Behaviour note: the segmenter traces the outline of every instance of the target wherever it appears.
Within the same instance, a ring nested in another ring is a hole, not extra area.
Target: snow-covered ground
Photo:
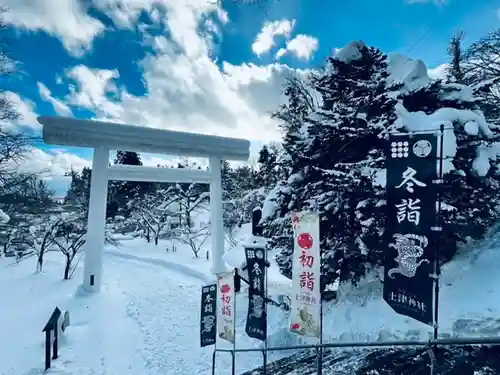
[[[102,292],[97,295],[88,295],[80,290],[81,266],[77,271],[73,279],[68,281],[62,281],[63,259],[59,253],[47,253],[43,273],[36,274],[34,257],[13,265],[13,258],[0,258],[0,293],[2,297],[2,307],[0,311],[0,338],[16,338],[1,344],[0,374],[30,375],[43,374],[44,358],[44,337],[42,329],[56,305],[64,311],[69,309],[71,324],[64,335],[59,359],[54,361],[50,373],[87,375],[102,374],[108,375],[119,374],[211,374],[213,348],[199,348],[200,287],[213,280],[209,270],[211,263],[204,258],[195,258],[189,249],[179,244],[176,253],[164,251],[169,243],[163,242],[156,246],[146,243],[144,239],[128,240],[123,239],[121,248],[107,248],[104,258],[104,281]],[[241,295],[237,301],[238,347],[248,347],[259,345],[258,341],[246,337],[244,331],[247,303]],[[249,370],[259,364],[261,354],[248,354],[237,356],[238,371]],[[217,374],[230,373],[230,355],[222,353],[217,356]],[[282,320],[279,312],[275,316]]]
[[[439,330],[441,337],[469,337],[500,336],[500,275],[497,271],[500,260],[500,233],[492,236],[491,241],[475,246],[471,246],[456,257],[456,259],[443,267],[440,288],[439,315]],[[382,284],[372,278],[367,278],[356,288],[349,286],[341,286],[337,302],[324,304],[324,342],[351,341],[375,341],[397,339],[428,340],[433,332],[432,328],[414,320],[395,313],[382,299]],[[270,334],[268,340],[270,346],[309,344],[316,344],[317,340],[304,338],[289,332],[286,315],[282,314],[283,321],[274,320],[269,330]],[[291,293],[291,281],[279,274],[277,265],[273,262],[270,274],[270,295]],[[237,248],[226,254],[225,260],[234,265],[240,264],[244,257],[242,251]],[[250,228],[242,228],[241,239],[247,239]],[[274,358],[282,357],[277,353]]]
[[[106,249],[103,291],[97,295],[86,295],[77,288],[81,280],[80,268],[72,281],[62,281],[63,260],[59,253],[49,253],[42,273],[34,274],[35,260],[31,258],[13,266],[11,259],[0,258],[0,294],[2,298],[0,338],[10,338],[1,344],[0,375],[29,375],[42,374],[44,357],[42,328],[56,305],[71,313],[71,324],[64,336],[59,359],[54,361],[51,373],[83,375],[98,374],[211,374],[212,347],[199,349],[199,305],[200,287],[211,281],[210,264],[202,251],[202,258],[195,258],[188,248],[178,244],[177,252],[166,252],[168,244],[165,240],[157,246],[147,243],[142,239],[122,239],[120,247]],[[500,276],[497,271],[500,260],[500,252],[495,243],[491,249],[482,251],[478,257],[463,256],[444,269],[440,308],[441,332],[449,335],[464,336],[500,335]],[[340,340],[376,340],[396,338],[427,338],[430,328],[395,313],[380,299],[380,284],[371,281],[357,289],[343,290],[339,303],[325,306],[324,342]],[[277,308],[269,310],[269,345],[274,346],[307,342],[287,332],[287,314]],[[237,347],[256,347],[261,343],[244,335],[247,302],[242,293],[237,300]],[[279,274],[274,263],[270,272],[270,293],[272,297],[289,292],[291,282]],[[237,373],[261,365],[261,358],[259,353],[240,353],[236,357]],[[217,356],[217,374],[230,373],[230,354],[222,353]],[[230,265],[238,266],[244,258],[242,248],[238,247],[227,253],[225,259]],[[242,243],[250,240],[248,224],[237,233],[237,239]],[[275,353],[269,359],[279,358],[287,353]]]

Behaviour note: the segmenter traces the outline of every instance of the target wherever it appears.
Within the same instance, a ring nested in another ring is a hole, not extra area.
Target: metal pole
[[[442,346],[451,346],[488,345],[496,345],[500,346],[500,337],[489,337],[485,338],[463,338],[441,339],[435,340],[431,339],[426,341],[414,340],[398,341],[400,340],[388,341],[366,342],[349,342],[329,343],[323,344],[323,348],[342,348],[365,347],[407,347],[411,346],[418,347],[428,347],[429,345]],[[268,351],[279,351],[305,349],[316,349],[319,345],[298,345],[295,346],[268,347]],[[239,353],[254,352],[261,352],[262,348],[242,348],[235,351]],[[233,352],[233,349],[218,349],[219,352]]]
[[[434,284],[435,288],[434,293],[434,340],[438,340],[439,312],[439,296],[440,288],[439,281],[441,269],[440,268],[440,237],[438,234],[435,244],[434,280]],[[441,221],[441,215],[442,197],[441,190],[443,174],[444,151],[443,153],[444,145],[444,127],[443,123],[440,127],[440,144],[439,167],[439,182],[437,192],[437,200],[436,225],[442,232]]]
[[[268,312],[266,299],[268,298],[268,285],[267,262],[267,247],[264,247],[264,263],[265,289],[264,294],[265,292],[264,305],[264,310],[266,319],[265,324],[266,324],[265,329],[266,329],[265,334],[264,348],[263,357],[263,375],[267,375],[267,351],[268,347],[267,334],[268,334],[267,330],[268,324],[267,326]]]
[[[49,329],[48,328],[45,332],[45,370],[47,371],[51,366],[51,342],[50,344],[51,338],[51,330]]]
[[[217,343],[218,331],[219,331],[218,327],[219,309],[219,295],[218,290],[219,292],[219,286],[218,279],[216,279],[216,330],[216,336],[214,345],[214,349],[212,359],[212,375],[215,375],[216,363]]]
[[[317,375],[322,375],[322,368],[323,362],[322,364],[323,356],[323,304],[322,293],[320,293],[321,297],[320,298],[320,331],[319,346],[317,349]]]
[[[317,375],[322,375],[323,363],[322,364],[323,358],[323,290],[321,282],[321,248],[319,248],[320,274],[319,278],[320,292],[320,331],[319,346],[317,350]],[[317,203],[315,201],[315,209],[317,213],[318,211]],[[321,231],[320,236],[319,241],[321,237]]]
[[[232,375],[236,374],[235,364],[236,346],[236,316],[237,302],[236,293],[234,293],[234,301],[233,322],[233,330],[234,338],[233,342],[232,361]],[[233,271],[233,279],[234,281],[234,276],[236,273],[236,271]]]

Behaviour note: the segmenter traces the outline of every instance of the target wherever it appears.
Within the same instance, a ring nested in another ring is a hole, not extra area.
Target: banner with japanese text
[[[320,283],[321,269],[319,218],[318,213],[308,212],[302,212],[298,213],[292,213],[291,217],[294,235],[294,243],[292,273],[292,293],[290,330],[295,333],[306,336],[319,337],[321,332],[320,326],[321,322],[321,300]]]
[[[215,344],[217,335],[216,328],[216,308],[217,288],[217,284],[202,286],[201,301],[200,330],[200,343],[201,347],[203,347]]]
[[[386,153],[387,183],[386,240],[387,246],[384,267],[384,299],[396,313],[407,316],[429,325],[433,325],[433,311],[434,281],[431,275],[434,269],[433,263],[435,259],[431,228],[436,224],[436,212],[437,192],[434,182],[437,178],[437,135],[428,134],[396,135],[391,136]]]
[[[233,272],[228,272],[218,276],[217,283],[217,336],[234,344],[235,340],[235,316],[234,318],[235,309],[234,274],[234,270]]]
[[[248,294],[249,302],[246,325],[246,333],[250,337],[265,341],[267,336],[267,313],[265,301],[266,295],[266,262],[265,249],[249,247],[245,248],[246,262],[248,273],[249,290]]]

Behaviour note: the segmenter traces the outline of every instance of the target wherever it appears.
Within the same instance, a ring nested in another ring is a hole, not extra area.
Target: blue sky
[[[466,31],[468,43],[499,27],[499,1],[485,0],[349,0],[261,0],[265,13],[259,6],[238,4],[231,0],[223,0],[220,8],[205,0],[2,0],[11,10],[4,16],[10,27],[7,32],[13,40],[11,52],[20,63],[23,72],[6,83],[8,94],[23,116],[23,120],[3,127],[41,133],[35,116],[56,114],[85,118],[106,119],[139,125],[246,138],[251,140],[255,152],[263,142],[279,139],[276,123],[268,116],[283,100],[280,94],[283,80],[289,74],[299,74],[320,67],[331,52],[351,41],[360,39],[389,53],[399,52],[425,61],[430,68],[438,70],[446,61],[446,49],[449,39],[458,29]],[[78,169],[90,164],[91,150],[50,146],[40,143],[21,163],[19,170],[42,170],[59,195],[64,192],[68,182],[62,175],[71,167]],[[155,165],[171,158],[157,155],[142,155],[146,164]]]

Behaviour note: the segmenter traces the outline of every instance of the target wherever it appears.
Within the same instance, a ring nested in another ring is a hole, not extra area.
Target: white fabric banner
[[[218,275],[217,284],[217,337],[228,341],[234,344],[235,342],[235,304],[234,281],[234,271]]]
[[[306,336],[320,337],[321,309],[320,275],[321,271],[319,217],[318,213],[308,212],[300,212],[291,214],[294,237],[294,245],[292,271],[292,278],[291,315],[290,330],[295,333]]]

